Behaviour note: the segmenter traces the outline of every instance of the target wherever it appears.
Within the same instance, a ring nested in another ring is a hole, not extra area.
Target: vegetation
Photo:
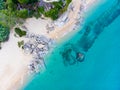
[[[63,2],[60,0],[59,2],[55,2],[51,3],[55,6],[53,7],[57,9],[58,10],[59,10],[63,8]]]
[[[46,12],[45,13],[44,15],[47,17],[49,17],[54,20],[56,20],[59,16],[60,15],[64,13],[67,9],[72,0],[66,0],[66,5],[64,7],[64,2],[63,4],[62,0],[58,1],[60,2],[53,2],[54,8],[53,8]]]
[[[58,2],[54,2],[49,4],[52,6],[48,7],[51,9],[46,9],[46,6],[39,6],[39,4],[37,2],[41,0],[0,0],[0,42],[1,42],[5,41],[8,37],[9,33],[9,28],[11,28],[17,23],[21,21],[19,20],[23,20],[27,18],[31,17],[35,16],[34,17],[38,18],[42,15],[43,15],[50,18],[54,20],[56,19],[63,13],[67,10],[68,6],[72,0],[66,0],[66,3],[61,0]],[[22,29],[16,28],[15,27],[15,32],[21,37],[27,34],[25,33],[27,32],[20,30]],[[47,2],[46,4],[48,4]]]
[[[43,14],[45,11],[43,5],[42,7],[38,7],[37,11],[38,11],[39,14]]]
[[[58,2],[54,2],[52,3],[54,6],[55,7],[46,12],[43,14],[47,17],[50,17],[51,19],[56,20],[59,16],[59,12],[63,7],[63,2],[61,0]]]
[[[28,0],[18,0],[19,3],[24,4],[26,4],[30,1]]]
[[[10,0],[16,4],[18,3],[23,4],[29,4],[37,2],[39,0]]]
[[[0,44],[0,50],[1,48],[1,42]]]
[[[56,20],[58,17],[58,13],[59,13],[57,9],[52,9],[47,12],[45,12],[45,16],[48,17],[49,17],[54,20]]]
[[[5,8],[5,2],[2,1],[4,0],[0,0],[0,10]]]
[[[9,36],[10,31],[9,33],[9,28],[5,27],[1,25],[0,26],[0,42],[3,42],[7,40]]]
[[[18,47],[23,47],[24,43],[23,39],[22,41],[19,41],[18,43]]]
[[[26,31],[24,31],[19,28],[15,28],[15,31],[18,36],[21,37],[26,35]]]
[[[0,24],[5,25],[11,27],[13,27],[19,19],[26,19],[26,18],[34,16],[34,17],[39,18],[42,14],[47,17],[49,17],[54,20],[56,19],[63,13],[67,10],[68,6],[72,0],[66,0],[66,3],[61,0],[59,2],[55,2],[51,3],[53,7],[54,8],[48,9],[50,10],[45,10],[45,7],[43,6],[39,6],[36,2],[40,1],[38,0],[5,0],[7,1],[3,0],[1,1],[0,2]]]
[[[64,13],[67,9],[72,0],[66,0],[66,4],[65,7],[60,10],[60,13]]]
[[[28,10],[27,9],[23,9],[18,11],[17,12],[17,17],[25,19],[28,17]]]

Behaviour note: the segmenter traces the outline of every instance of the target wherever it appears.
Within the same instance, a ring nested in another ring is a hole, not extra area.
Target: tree
[[[34,3],[40,1],[38,0],[29,0],[28,4],[29,3]]]
[[[18,0],[12,0],[12,2],[16,4],[19,3]]]
[[[25,36],[26,35],[26,31],[24,31],[19,28],[15,28],[15,31],[18,36],[19,34],[19,37]]]
[[[9,28],[5,27],[1,25],[0,26],[0,42],[3,42],[8,39],[9,35],[10,31],[9,33]]]
[[[44,12],[44,7],[38,7],[38,12],[39,14],[43,14]]]
[[[5,7],[5,2],[2,0],[0,0],[0,10],[4,9]]]
[[[65,4],[64,9],[63,7],[60,11],[60,13],[65,13],[63,12],[67,11],[67,9],[72,0],[66,0],[66,6]]]
[[[15,11],[11,11],[8,9],[2,9],[4,10],[0,10],[0,24],[4,26],[11,27],[9,28],[13,27],[18,19],[16,17],[16,12]]]
[[[18,47],[23,47],[24,43],[23,39],[22,41],[19,41],[18,43]]]
[[[28,0],[18,0],[19,3],[24,4],[26,4],[30,1]]]
[[[15,5],[14,2],[12,0],[8,0],[6,1],[7,9],[11,10],[9,11],[14,11],[16,7],[16,3]]]
[[[52,3],[56,9],[60,10],[60,8],[61,10],[63,6],[63,2],[61,0],[58,2],[54,2]]]
[[[17,16],[24,19],[28,17],[28,10],[27,9],[23,9],[18,11],[17,12]]]
[[[58,17],[59,12],[57,12],[59,11],[55,8],[51,9],[49,11],[45,12],[45,16],[48,17],[49,17],[54,20],[56,20]]]
[[[18,0],[18,2],[22,4],[26,4],[31,3],[29,4],[37,2],[39,0]]]

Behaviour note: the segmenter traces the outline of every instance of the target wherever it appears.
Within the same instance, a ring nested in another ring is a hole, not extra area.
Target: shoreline
[[[3,45],[3,49],[0,52],[0,59],[0,60],[3,59],[6,61],[4,63],[0,62],[4,66],[0,66],[1,70],[0,68],[0,78],[2,78],[1,82],[0,80],[0,85],[0,90],[14,90],[19,89],[23,86],[29,81],[29,77],[30,77],[28,73],[28,65],[31,61],[32,57],[26,56],[20,49],[17,45],[17,41],[24,39],[25,38],[15,38],[13,32],[12,33],[8,42],[7,42]],[[79,13],[79,9],[82,1],[77,0],[73,0],[72,2],[74,7],[73,11],[71,11],[68,15],[68,19],[69,19],[64,25],[60,27],[58,26],[54,26],[54,30],[53,30],[48,33],[48,31],[49,30],[45,29],[47,24],[54,23],[50,20],[46,20],[38,19],[38,20],[34,18],[27,19],[24,25],[29,31],[36,34],[40,34],[45,36],[49,38],[55,39],[57,42],[61,42],[61,39],[65,38],[65,36],[69,33],[73,32],[77,32],[79,30],[75,30],[79,28],[81,27],[76,27],[78,26],[74,24],[78,21],[75,19],[79,19],[80,18],[79,15],[83,17],[84,17],[84,13],[81,15],[77,13]],[[93,3],[97,0],[86,0],[86,3],[89,3],[86,5],[86,9],[88,9],[92,6],[89,5],[95,4]],[[4,56],[7,54],[6,58]],[[63,21],[67,18],[65,17],[64,17],[65,19]],[[74,28],[76,29],[74,30],[73,30]],[[74,18],[73,16],[74,13]],[[7,46],[10,45],[9,47]],[[13,51],[15,52],[10,52]],[[12,41],[12,45],[11,43]],[[7,53],[6,52],[7,50]],[[1,53],[2,52],[4,53]],[[12,64],[9,64],[10,63]],[[4,71],[6,72],[3,72]]]

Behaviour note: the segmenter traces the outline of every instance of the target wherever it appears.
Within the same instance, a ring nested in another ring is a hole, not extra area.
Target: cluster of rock
[[[27,33],[26,38],[27,38],[30,40],[24,44],[23,48],[25,53],[30,54],[33,56],[33,60],[32,61],[29,65],[29,68],[30,72],[34,72],[38,73],[40,70],[40,68],[46,68],[45,61],[44,63],[44,58],[45,56],[54,44],[56,42],[52,39],[49,39],[42,35],[36,35],[32,33]]]

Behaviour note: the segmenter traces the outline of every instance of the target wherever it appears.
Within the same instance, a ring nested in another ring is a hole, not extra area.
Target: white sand
[[[17,45],[17,42],[20,41],[20,38],[15,38],[12,32],[11,34],[8,42],[4,43],[1,50],[0,51],[0,90],[18,90],[19,87],[23,86],[26,82],[27,78],[29,75],[27,73],[27,66],[30,62],[31,58],[31,56],[25,55],[22,51]],[[69,20],[69,21],[62,26],[60,27],[55,26],[55,30],[50,32],[49,34],[47,33],[46,26],[47,24],[51,23],[51,20],[47,20],[37,19],[33,18],[29,19],[26,20],[25,25],[28,29],[29,31],[37,34],[41,34],[51,38],[53,38],[57,40],[61,37],[62,37],[67,34],[68,34],[68,32],[72,31],[72,29],[76,21],[76,19],[78,16],[78,14],[81,2],[79,1],[81,0],[73,0],[74,11],[71,11],[68,16]],[[92,7],[90,6],[96,3],[94,2],[98,0],[86,0],[86,9]],[[24,39],[23,37],[21,40]]]
[[[40,18],[39,19],[33,18],[29,18],[31,19],[27,19],[24,25],[26,26],[29,31],[35,33],[35,34],[39,34],[43,35],[47,34],[46,31],[47,33],[46,26],[47,24],[51,23],[51,20],[49,19],[45,20]]]
[[[10,36],[9,41],[3,44],[5,45],[2,46],[2,50],[0,50],[0,90],[14,90],[14,89],[10,87],[16,87],[18,83],[22,85],[23,84],[22,82],[22,78],[23,78],[26,73],[27,75],[27,67],[26,67],[28,63],[30,60],[30,56],[26,55],[25,56],[19,47],[18,49],[17,43],[18,39],[14,37],[13,33],[11,33]]]

